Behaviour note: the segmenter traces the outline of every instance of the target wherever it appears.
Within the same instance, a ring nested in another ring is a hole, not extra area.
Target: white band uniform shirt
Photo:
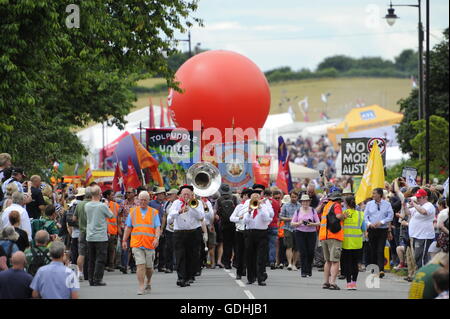
[[[270,213],[267,207],[267,205],[261,205],[261,207],[257,209],[257,215],[253,218],[254,212],[256,210],[250,210],[250,213],[248,213],[249,209],[249,205],[246,203],[243,208],[245,212],[244,219],[243,219],[247,229],[251,230],[254,229],[260,230],[264,230],[268,229],[268,225],[271,223],[273,216],[270,216]]]
[[[166,225],[165,229],[170,232],[173,233],[174,229],[173,221],[171,224],[168,221],[168,219],[169,211],[173,203],[174,202],[167,202],[165,206],[166,221]]]
[[[237,231],[243,231],[245,230],[245,226],[244,219],[240,219],[240,217],[246,215],[244,214],[248,212],[248,207],[247,205],[247,209],[244,209],[245,204],[244,204],[240,203],[242,204],[237,205],[235,209],[230,217],[230,221],[234,223]]]
[[[203,211],[203,205],[200,204],[197,208],[192,208],[188,206],[189,210],[185,213],[179,214],[179,212],[183,204],[182,200],[176,200],[172,205],[169,210],[168,221],[169,224],[174,223],[174,231],[181,230],[192,230],[197,228],[201,226],[200,220],[205,218],[205,214]]]

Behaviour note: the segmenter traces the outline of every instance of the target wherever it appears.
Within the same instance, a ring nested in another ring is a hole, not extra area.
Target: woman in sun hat
[[[299,249],[301,257],[301,277],[312,276],[312,265],[314,257],[314,253],[317,237],[317,227],[320,226],[320,220],[317,213],[314,208],[310,207],[311,200],[308,194],[303,194],[300,199],[301,206],[294,216],[291,223],[292,226],[296,227],[295,232],[294,231],[297,246]]]

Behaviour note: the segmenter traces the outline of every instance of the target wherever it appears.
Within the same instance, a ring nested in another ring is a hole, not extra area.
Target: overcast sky
[[[417,33],[418,9],[411,7],[396,7],[395,12],[400,18],[393,27],[388,26],[384,18],[390,1],[384,0],[316,0],[312,1],[300,0],[199,0],[199,10],[194,15],[204,20],[204,28],[196,27],[191,30],[192,47],[199,42],[202,48],[231,50],[245,55],[257,64],[263,71],[282,66],[289,66],[296,70],[304,67],[314,69],[325,57],[338,54],[344,54],[355,58],[365,56],[379,56],[391,60],[403,50],[410,48],[417,49],[418,43]],[[431,44],[433,45],[442,40],[442,32],[449,24],[449,0],[431,0]],[[395,0],[393,4],[417,4],[417,0]],[[421,3],[423,10],[422,19],[425,20],[425,0]],[[180,49],[187,51],[187,43],[180,43]]]

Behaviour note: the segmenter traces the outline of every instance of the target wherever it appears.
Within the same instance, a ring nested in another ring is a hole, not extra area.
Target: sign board
[[[228,184],[233,191],[236,191],[245,187],[251,187],[254,182],[253,169],[251,161],[251,147],[249,143],[245,142],[239,142],[233,143],[216,144],[215,153],[217,158],[218,166],[222,179],[222,183]]]
[[[404,167],[402,173],[402,178],[403,176],[406,180],[407,185],[408,187],[412,187],[417,186],[416,180],[417,176],[417,169],[413,167]]]
[[[383,161],[383,165],[385,165],[386,159],[386,144],[384,139],[380,138],[342,138],[341,141],[342,165],[342,175],[347,175],[352,176],[363,175],[370,153],[370,149],[376,139],[379,146]]]
[[[192,131],[188,131],[176,129],[146,129],[147,148],[150,153],[159,163],[158,168],[163,178],[164,182],[166,188],[175,188],[185,183],[185,173],[187,169],[195,163],[200,162],[200,144],[198,136]]]

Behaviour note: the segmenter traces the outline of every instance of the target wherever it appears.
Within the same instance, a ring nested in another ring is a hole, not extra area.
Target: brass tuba
[[[197,196],[202,197],[207,197],[211,196],[216,193],[219,189],[221,184],[221,176],[218,168],[211,164],[206,162],[201,162],[195,164],[189,168],[186,174],[187,183],[192,185],[194,188],[194,192]]]

